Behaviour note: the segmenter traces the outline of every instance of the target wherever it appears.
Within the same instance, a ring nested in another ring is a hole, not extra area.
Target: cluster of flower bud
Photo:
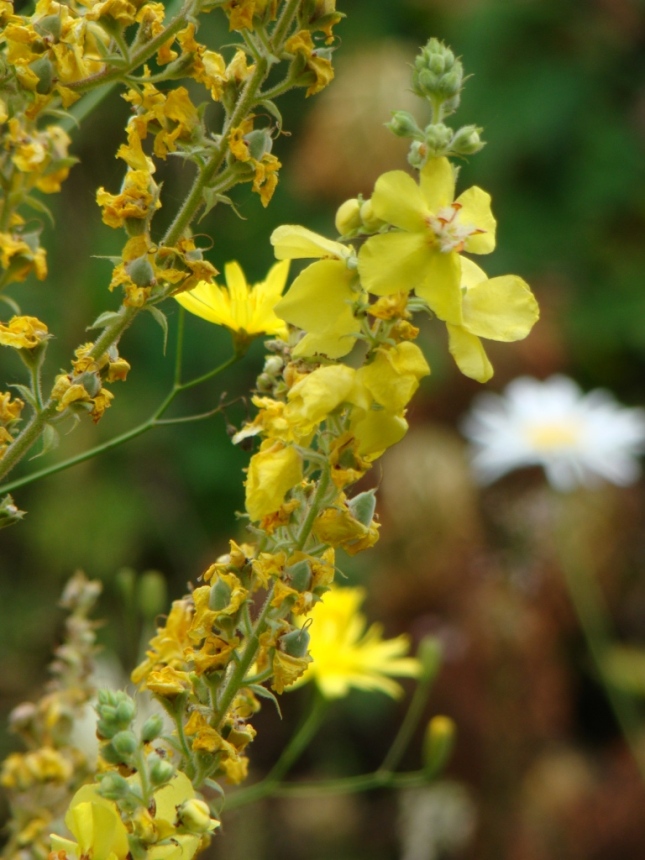
[[[418,126],[413,116],[408,111],[397,111],[393,113],[392,120],[385,125],[396,135],[402,137],[412,138],[408,159],[410,164],[417,169],[421,169],[429,157],[466,156],[472,155],[480,151],[485,144],[480,137],[482,129],[474,125],[466,125],[455,131],[442,122],[430,123],[423,130]]]
[[[461,91],[464,78],[462,63],[455,56],[451,49],[435,38],[431,38],[415,59],[412,76],[412,87],[414,92],[421,97],[426,98],[437,108],[441,107],[441,113],[444,117],[454,112],[459,105]]]

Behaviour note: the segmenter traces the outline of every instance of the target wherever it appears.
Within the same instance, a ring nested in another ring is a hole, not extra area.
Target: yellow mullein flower
[[[320,50],[317,50],[311,34],[308,30],[301,30],[288,39],[285,45],[285,50],[305,61],[305,70],[311,73],[312,81],[305,93],[306,97],[316,94],[326,87],[334,79],[334,70],[331,62],[327,57],[321,56]]]
[[[13,316],[8,324],[0,323],[0,345],[10,346],[17,349],[33,349],[50,337],[46,324],[34,317],[28,316]]]
[[[252,521],[257,521],[279,509],[287,492],[302,480],[302,458],[295,448],[272,440],[266,440],[258,452],[251,458],[245,483],[246,489],[246,509]]]
[[[193,289],[175,295],[176,301],[190,312],[213,323],[226,326],[236,335],[241,335],[245,338],[251,338],[263,334],[286,336],[286,327],[283,321],[276,316],[274,309],[283,291],[288,275],[289,261],[275,264],[270,270],[265,280],[250,287],[238,262],[227,263],[225,267],[226,288],[203,280]]]
[[[77,842],[52,834],[51,840],[52,852],[60,858],[89,858],[89,860],[125,860],[129,852],[128,835],[115,803],[99,795],[96,785],[83,786],[75,795],[65,818],[65,823]]]
[[[396,230],[370,237],[359,253],[358,269],[365,289],[377,295],[389,295],[414,288],[440,319],[460,325],[461,302],[460,281],[460,251],[485,255],[494,249],[496,223],[490,208],[490,196],[476,185],[467,190],[454,201],[455,178],[452,166],[446,158],[431,158],[421,171],[419,185],[404,171],[392,171],[382,175],[376,183],[371,205],[375,217],[393,226]]]
[[[326,698],[339,698],[348,694],[351,687],[369,691],[378,690],[397,698],[403,691],[388,675],[415,677],[420,673],[420,662],[414,658],[403,657],[410,646],[406,635],[387,640],[382,639],[382,626],[373,623],[366,632],[366,619],[358,610],[366,596],[363,588],[341,588],[333,586],[306,618],[312,620],[308,629],[310,636],[309,650],[313,661],[297,684],[313,680]]]
[[[480,338],[506,342],[512,342],[525,338],[539,317],[539,307],[528,285],[519,276],[509,275],[488,279],[483,270],[471,261],[463,258],[461,280],[463,294],[462,303],[462,320],[460,325],[447,323],[449,338],[449,349],[459,368],[463,374],[480,382],[485,382],[493,376],[493,369],[486,355]]]
[[[361,325],[352,313],[352,305],[364,295],[360,288],[355,266],[355,253],[353,248],[327,239],[301,226],[284,225],[275,229],[270,239],[279,260],[321,258],[302,271],[295,280],[288,293],[276,306],[276,312],[282,319],[305,330],[307,334],[293,350],[294,357],[311,356],[321,353],[333,358],[339,358],[350,352],[356,340],[355,335]]]

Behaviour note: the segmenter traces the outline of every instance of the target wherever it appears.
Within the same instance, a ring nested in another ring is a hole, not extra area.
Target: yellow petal
[[[383,454],[388,448],[397,443],[405,436],[409,426],[405,418],[401,415],[394,415],[384,410],[370,410],[365,412],[356,409],[351,422],[351,431],[359,442],[358,453],[369,461],[375,460]]]
[[[486,280],[469,289],[463,299],[463,325],[471,334],[494,340],[508,342],[520,340],[526,337],[539,317],[539,307],[528,285],[519,276],[507,275]]]
[[[430,158],[420,172],[420,187],[428,209],[433,213],[452,204],[454,199],[455,179],[453,168],[446,157]]]
[[[81,802],[70,808],[65,822],[76,837],[81,855],[89,855],[95,860],[107,860],[112,855],[124,860],[129,851],[127,832],[115,805],[108,806],[95,802]]]
[[[490,204],[491,198],[489,194],[477,186],[473,186],[460,195],[455,202],[461,205],[459,216],[460,223],[464,225],[472,225],[485,232],[472,234],[466,239],[464,247],[468,253],[487,254],[494,250],[496,242],[496,221],[492,213]]]
[[[360,324],[352,314],[351,305],[358,296],[351,287],[356,276],[340,260],[322,260],[307,267],[295,280],[288,293],[276,306],[275,311],[278,316],[310,333],[298,345],[294,351],[295,356],[308,356],[323,353],[332,358],[342,357],[350,351],[355,341],[350,335],[360,329]]]
[[[493,375],[493,368],[478,337],[468,332],[463,327],[447,324],[449,339],[449,350],[462,373],[466,376],[480,382],[487,382]]]
[[[422,284],[416,286],[416,294],[425,300],[439,319],[458,325],[461,324],[461,294],[460,283],[461,267],[459,255],[455,252],[444,253],[435,249],[428,256],[428,264],[426,268],[426,276]]]
[[[421,351],[414,343],[403,342],[392,349],[380,349],[373,362],[357,371],[357,381],[363,384],[370,392],[377,403],[393,414],[401,412],[413,396],[418,387],[420,378],[429,374],[430,370]]]
[[[356,370],[343,364],[335,364],[318,368],[295,384],[289,391],[288,396],[289,403],[285,411],[285,416],[288,420],[313,425],[321,422],[343,402],[347,399],[354,385]]]
[[[344,259],[351,255],[352,249],[341,244],[327,239],[303,227],[296,225],[282,225],[273,231],[270,241],[274,246],[276,258],[280,260],[291,259],[333,257],[339,259]]]
[[[291,446],[283,447],[277,443],[262,449],[251,458],[246,481],[246,508],[252,521],[256,521],[267,515],[276,511],[281,505],[287,492],[302,480],[302,460],[297,451]]]
[[[229,306],[220,287],[216,285],[202,280],[193,290],[183,292],[174,296],[175,300],[187,310],[192,313],[210,322],[221,325],[232,325],[232,319]]]
[[[398,170],[386,173],[379,177],[375,185],[375,189],[371,199],[374,214],[377,218],[404,230],[414,232],[424,230],[425,226],[425,216],[427,212],[426,202],[420,188],[411,176],[403,171]]]
[[[409,291],[422,283],[427,275],[429,263],[434,252],[429,244],[429,236],[424,232],[393,232],[371,237],[360,250],[358,261],[358,269],[363,286],[371,293],[382,296]]]

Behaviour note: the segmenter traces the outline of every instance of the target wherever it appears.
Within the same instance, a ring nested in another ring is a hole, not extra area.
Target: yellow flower
[[[403,657],[410,645],[405,634],[389,640],[383,640],[381,626],[373,623],[366,632],[366,619],[358,610],[366,595],[363,588],[331,588],[307,617],[313,619],[308,631],[311,637],[309,648],[313,661],[298,684],[313,680],[326,698],[337,698],[347,695],[351,687],[364,690],[378,690],[397,698],[403,691],[388,675],[415,677],[419,674],[420,665],[417,659]]]
[[[367,240],[359,254],[358,268],[363,284],[368,291],[381,296],[415,289],[440,319],[457,324],[461,323],[460,251],[485,255],[494,249],[496,223],[490,208],[490,196],[477,186],[469,188],[453,202],[455,183],[453,169],[447,158],[431,158],[421,171],[419,185],[404,171],[390,171],[377,180],[371,204],[375,217],[398,229],[374,236]]]
[[[213,323],[226,326],[234,333],[250,337],[265,334],[282,336],[286,335],[286,327],[283,321],[276,316],[274,309],[283,291],[288,274],[289,262],[278,263],[271,268],[265,280],[250,287],[238,262],[232,262],[225,265],[226,287],[221,287],[216,284],[202,281],[192,290],[174,295],[177,302],[190,312]]]
[[[480,382],[487,382],[493,376],[493,370],[479,337],[498,341],[511,342],[525,338],[539,317],[539,307],[528,285],[519,276],[509,275],[488,279],[483,270],[471,261],[462,259],[462,325],[447,323],[449,338],[449,349],[459,368],[463,374]]]
[[[8,324],[0,323],[0,344],[18,349],[32,349],[49,338],[47,325],[34,317],[26,316],[14,316]]]
[[[277,258],[281,260],[316,258],[320,259],[302,271],[295,280],[286,296],[276,306],[276,315],[308,332],[293,350],[294,357],[311,356],[321,353],[333,358],[339,358],[350,352],[356,340],[355,333],[360,330],[360,324],[352,312],[352,305],[363,297],[355,268],[354,248],[327,239],[300,226],[284,225],[274,230],[271,239]]]
[[[246,509],[252,521],[257,521],[279,509],[287,492],[302,480],[302,458],[294,447],[270,440],[266,440],[259,451],[251,458],[246,479]]]
[[[318,93],[328,85],[334,77],[334,71],[331,61],[317,50],[311,34],[308,30],[301,30],[288,39],[285,45],[286,51],[300,57],[305,63],[305,69],[311,73],[312,80],[306,92],[306,97]]]
[[[56,852],[59,858],[68,857],[88,858],[88,860],[125,860],[129,852],[127,832],[115,803],[99,796],[96,785],[83,786],[76,794],[65,817],[65,824],[76,839],[76,842],[53,834],[51,838],[52,852]]]

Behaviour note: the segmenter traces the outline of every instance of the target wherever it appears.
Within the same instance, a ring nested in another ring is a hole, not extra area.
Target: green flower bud
[[[427,125],[424,134],[429,155],[438,156],[446,154],[450,150],[450,146],[453,139],[453,134],[452,130],[442,123]]]
[[[111,741],[111,746],[122,759],[120,760],[126,760],[135,753],[139,745],[137,738],[132,731],[128,730],[118,732],[114,735]]]
[[[209,608],[214,611],[223,611],[229,606],[232,591],[229,585],[219,578],[216,583],[211,588],[209,596]]]
[[[141,729],[141,740],[145,743],[149,742],[157,738],[161,733],[163,729],[163,717],[159,714],[153,714],[145,721]]]
[[[385,124],[387,128],[399,137],[415,137],[422,138],[422,133],[413,115],[406,111],[400,110],[393,113],[391,121]]]
[[[155,755],[151,755],[148,759],[149,769],[149,774],[151,781],[155,786],[159,786],[168,782],[172,779],[175,773],[175,769],[170,762]]]
[[[203,801],[195,798],[186,801],[178,807],[177,812],[178,820],[181,826],[190,833],[201,834],[209,832],[219,826],[219,822],[211,817],[208,805]]]
[[[361,228],[362,224],[360,212],[361,212],[361,205],[358,199],[354,198],[345,201],[337,210],[335,218],[335,226],[340,236],[346,236]]]
[[[116,801],[125,797],[130,792],[130,787],[126,779],[118,774],[113,772],[109,772],[99,777],[100,781],[99,794],[103,797],[107,799]]]
[[[166,583],[162,574],[157,571],[150,570],[143,573],[139,579],[138,584],[138,603],[140,611],[144,618],[149,619],[153,619],[162,611],[167,604],[166,593],[167,595]]]
[[[130,261],[126,266],[126,270],[133,283],[140,287],[144,287],[153,284],[155,280],[154,270],[151,264],[145,255]]]
[[[424,772],[427,779],[432,779],[442,771],[450,756],[454,745],[456,730],[455,722],[449,717],[445,716],[435,716],[429,721],[424,738]]]
[[[47,56],[43,56],[32,62],[29,67],[38,77],[38,82],[36,86],[36,92],[45,95],[51,93],[54,76],[54,69],[53,65]]]
[[[62,20],[60,14],[53,14],[43,17],[34,23],[34,30],[40,35],[45,38],[50,37],[55,41],[60,40]]]
[[[243,137],[248,145],[250,156],[259,162],[264,155],[271,152],[273,143],[271,136],[268,131],[262,129],[258,129],[250,132]]]
[[[450,49],[438,40],[433,38],[429,40],[427,44],[415,59],[412,80],[413,89],[416,94],[434,101],[444,102],[459,95],[463,82],[463,66]]]
[[[306,560],[302,560],[289,567],[285,568],[284,572],[293,588],[300,592],[304,592],[310,588],[312,576],[311,566]]]
[[[127,694],[121,691],[99,690],[96,710],[98,717],[97,732],[101,738],[113,738],[119,731],[128,729],[135,715],[136,709],[134,702]]]
[[[0,529],[10,526],[20,521],[24,517],[25,512],[18,509],[13,500],[12,496],[8,494],[0,500]]]
[[[280,644],[283,651],[293,657],[300,658],[306,656],[308,649],[310,640],[310,636],[306,629],[295,629],[286,634],[281,637]]]
[[[370,490],[361,493],[349,500],[347,504],[354,518],[366,527],[370,525],[373,519],[376,506],[376,490]]]
[[[480,151],[485,145],[479,136],[482,129],[472,125],[462,127],[456,133],[452,141],[451,148],[454,153],[460,155],[471,155]]]
[[[76,381],[82,385],[89,395],[91,397],[95,397],[101,389],[101,379],[97,373],[86,371],[76,378]]]
[[[129,726],[134,718],[136,713],[136,707],[134,701],[128,696],[119,701],[116,707],[116,720],[125,727]]]

